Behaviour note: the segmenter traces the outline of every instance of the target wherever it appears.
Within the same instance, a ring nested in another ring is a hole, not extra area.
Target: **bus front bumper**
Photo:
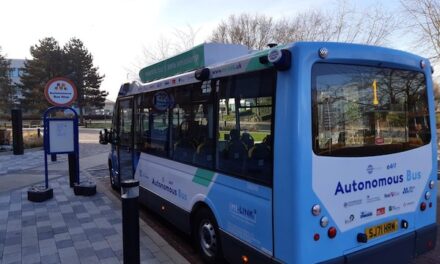
[[[437,224],[433,224],[419,229],[415,231],[397,238],[375,245],[371,247],[324,262],[320,264],[365,264],[378,263],[397,264],[408,263],[410,260],[435,248],[437,235]]]

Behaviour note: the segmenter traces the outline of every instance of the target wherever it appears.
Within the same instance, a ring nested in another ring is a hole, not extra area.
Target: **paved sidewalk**
[[[0,156],[0,177],[9,173],[19,171],[25,170],[37,167],[41,167],[44,169],[44,150],[26,150],[23,155],[14,155],[10,152],[3,153]],[[67,160],[67,155],[58,155],[57,162],[62,162]],[[50,156],[48,154],[48,164],[54,164],[50,160]]]
[[[32,203],[27,200],[27,187],[7,193],[0,194],[0,263],[117,263],[122,263],[122,232],[120,202],[108,197],[98,187],[98,192],[95,196],[89,197],[75,196],[67,181],[67,175],[50,181],[50,185],[54,190],[54,199],[41,203]],[[153,230],[140,219],[141,263],[189,263]]]

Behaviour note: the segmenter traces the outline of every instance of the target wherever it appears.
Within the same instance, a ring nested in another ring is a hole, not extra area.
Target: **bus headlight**
[[[429,184],[429,188],[432,189],[433,189],[435,184],[434,180],[431,180]]]

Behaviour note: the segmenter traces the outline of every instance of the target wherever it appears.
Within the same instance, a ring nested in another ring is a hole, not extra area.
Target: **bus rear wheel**
[[[206,263],[222,263],[222,253],[220,241],[219,231],[217,223],[211,211],[205,208],[202,208],[196,213],[194,225],[194,239],[195,245]]]

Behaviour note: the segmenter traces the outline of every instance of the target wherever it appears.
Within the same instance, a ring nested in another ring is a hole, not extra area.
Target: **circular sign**
[[[153,97],[153,103],[155,108],[160,111],[164,111],[172,107],[174,103],[173,97],[164,91],[160,91],[156,93],[155,93]]]
[[[44,90],[46,98],[50,104],[57,106],[69,106],[76,100],[77,96],[77,90],[75,86],[72,81],[66,78],[59,77],[50,80],[46,85]]]

